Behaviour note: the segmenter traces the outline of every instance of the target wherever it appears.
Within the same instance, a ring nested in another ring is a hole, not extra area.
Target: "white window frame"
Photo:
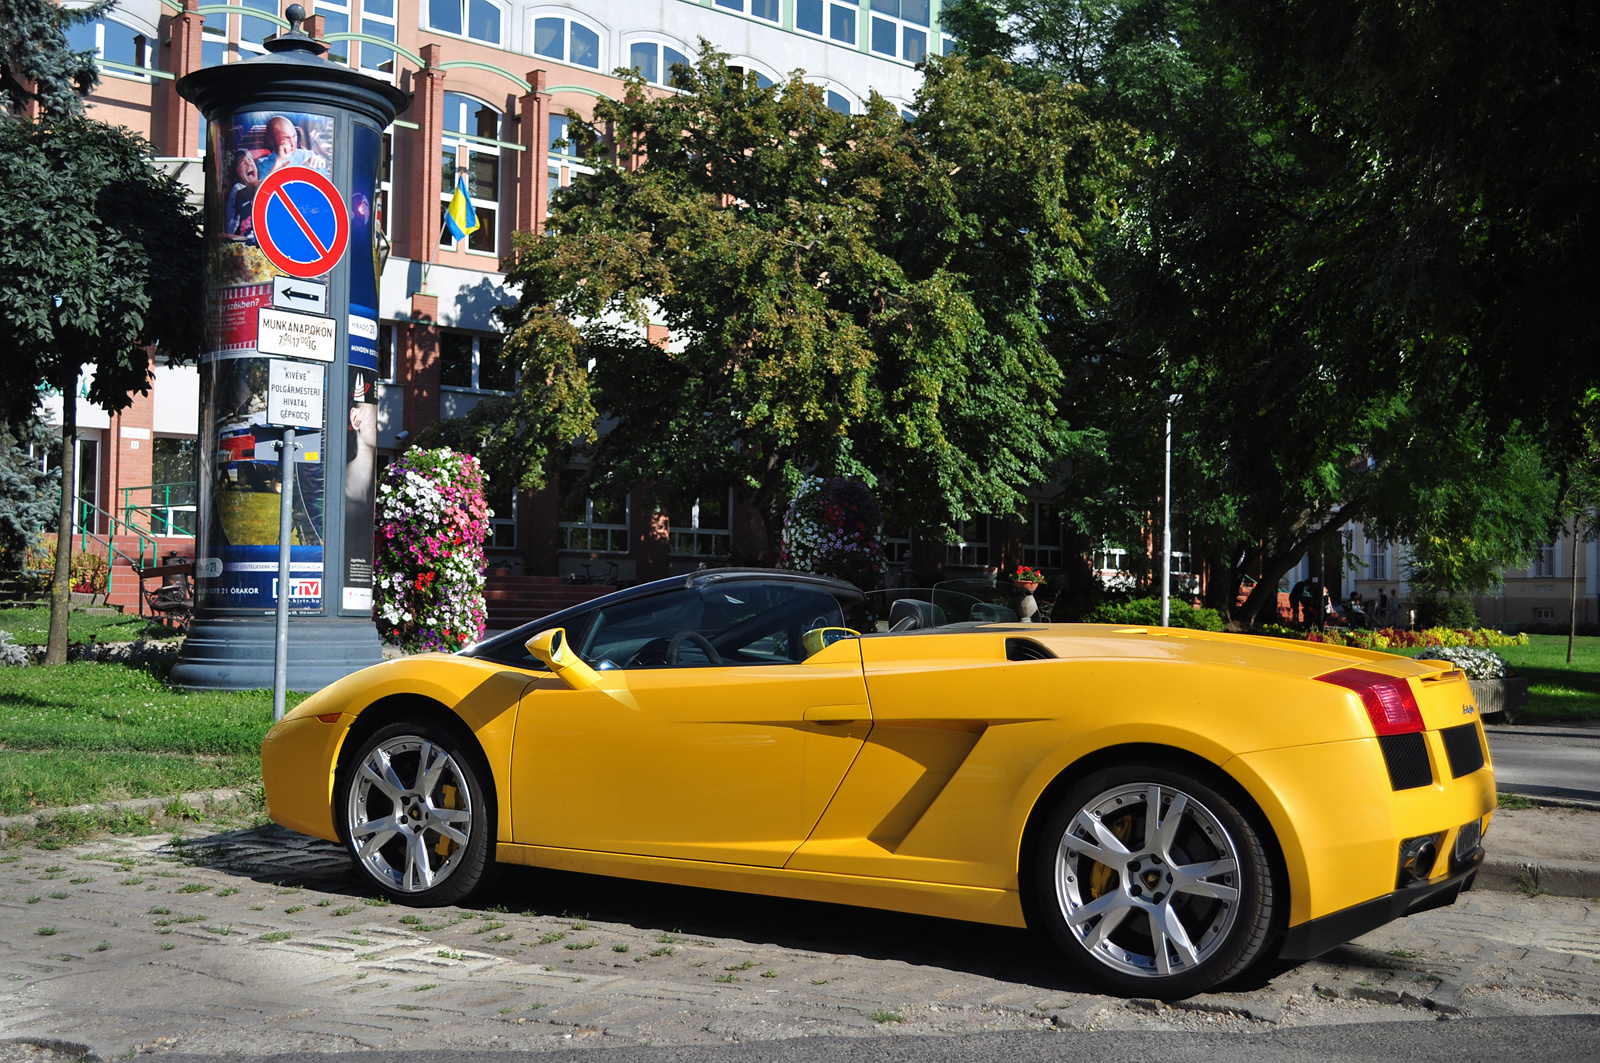
[[[326,17],[329,11],[345,16],[346,30],[329,29],[325,28],[325,32],[336,33],[349,32],[356,28],[358,17],[353,0],[316,0],[314,14]],[[359,48],[359,42],[352,40],[329,41],[330,52],[323,58],[358,70],[354,49]],[[343,60],[335,58],[332,52],[337,49],[343,49],[345,53]]]
[[[462,30],[458,32],[433,26],[429,18],[430,0],[418,0],[418,27],[425,31],[456,39],[467,40],[489,47],[505,50],[509,50],[508,7],[499,0],[478,0],[496,9],[499,16],[499,40],[491,41],[471,35],[471,5],[475,0],[456,0],[460,7]]]
[[[991,564],[992,548],[992,522],[986,516],[955,521],[956,541],[946,545],[946,564],[973,567],[986,567]],[[980,539],[973,536],[980,521],[983,526],[984,537]]]
[[[861,19],[862,13],[858,4],[848,3],[840,3],[836,0],[820,0],[822,8],[822,24],[820,33],[804,28],[799,25],[799,3],[805,0],[795,0],[795,30],[803,35],[827,41],[841,47],[858,50],[862,32]],[[832,36],[834,14],[832,8],[841,8],[841,14],[848,13],[854,17],[854,40],[846,41]]]
[[[472,344],[470,363],[470,383],[466,385],[441,383],[441,388],[459,392],[468,392],[482,394],[508,394],[509,390],[500,390],[482,387],[480,383],[481,379],[481,342],[487,336],[494,336],[501,341],[503,354],[504,334],[479,332],[465,329],[448,328],[440,330],[442,344],[443,335],[471,336]]]
[[[507,171],[505,154],[497,137],[493,144],[474,134],[454,131],[445,126],[441,131],[441,165],[444,156],[453,154],[455,161],[448,186],[441,189],[441,202],[447,207],[454,194],[457,175],[464,169],[468,176],[469,199],[479,216],[480,229],[459,241],[452,238],[442,225],[439,241],[439,248],[498,259],[499,245],[498,239],[502,216],[500,200],[479,197],[473,188],[470,160],[473,155],[493,156],[496,162],[496,197],[505,191]],[[497,114],[496,133],[500,132],[506,116],[498,107],[469,94],[449,92],[447,98],[470,101]],[[472,238],[486,230],[494,242],[490,249],[472,248]],[[477,109],[467,110],[463,103],[463,110],[457,120],[459,125],[466,126],[469,115],[476,115]],[[484,210],[491,212],[492,223],[485,224]],[[461,156],[464,151],[468,160],[464,163]]]
[[[1366,544],[1366,553],[1367,571],[1363,579],[1390,582],[1389,567],[1390,552],[1388,543],[1377,539],[1367,539]]]
[[[1559,560],[1558,543],[1539,542],[1536,546],[1527,572],[1531,578],[1554,578],[1559,572]]]
[[[106,13],[87,25],[94,29],[96,66],[104,75],[121,79],[149,83],[153,75],[134,72],[138,64],[127,64],[117,60],[106,60],[105,55],[106,22],[111,21],[133,32],[137,38],[143,38],[145,42],[143,70],[156,70],[155,54],[159,46],[159,37],[147,33],[144,29],[118,18],[112,13]]]
[[[727,493],[726,508],[728,526],[721,528],[707,528],[701,526],[700,502],[698,498],[690,508],[688,525],[669,524],[669,554],[679,557],[725,557],[731,554],[732,490]],[[680,549],[685,543],[689,546],[688,550]]]
[[[657,72],[658,76],[655,80],[646,79],[648,83],[670,91],[682,91],[666,81],[670,72],[661,48],[670,48],[682,55],[687,63],[692,66],[695,60],[693,50],[687,48],[680,42],[668,37],[656,34],[631,37],[623,43],[625,59],[624,65],[632,69],[639,69],[633,65],[633,47],[640,45],[652,45],[656,47]]]
[[[897,10],[904,0],[871,0],[865,13],[868,28],[865,37],[866,52],[876,57],[890,59],[910,65],[923,61],[933,51],[939,35],[930,13],[929,24],[924,24],[903,18],[896,14],[880,13],[877,9],[877,2],[893,3]],[[892,54],[878,50],[876,36],[880,24],[892,27],[895,48]],[[907,58],[906,49],[909,34],[920,34],[922,38],[922,55],[916,58]]]
[[[529,56],[543,62],[555,62],[581,70],[607,72],[614,66],[627,64],[608,64],[606,54],[611,31],[588,18],[578,16],[569,9],[540,8],[527,11],[525,15],[525,52]],[[534,47],[537,23],[541,19],[560,19],[567,23],[563,30],[563,49],[561,58],[556,58],[536,51]],[[572,51],[571,33],[573,24],[578,24],[598,36],[597,61],[595,66],[572,62],[570,58]]]
[[[388,37],[391,42],[397,40],[397,17],[378,14],[369,12],[363,0],[360,15],[360,32],[379,37]],[[362,48],[359,53],[359,70],[372,76],[391,81],[395,80],[398,54],[390,48],[390,55],[387,61],[390,69],[384,70],[378,65],[369,64],[366,49]],[[376,29],[386,29],[387,33],[373,31]],[[391,0],[392,4],[400,0]],[[358,42],[350,42],[353,46]]]
[[[827,102],[826,95],[830,93],[835,93],[845,100],[849,105],[848,115],[856,115],[864,113],[864,109],[861,99],[852,92],[835,82],[821,78],[807,78],[805,83],[817,86],[823,90],[825,103]]]
[[[629,550],[629,531],[631,519],[631,493],[625,493],[623,500],[623,520],[621,524],[596,521],[594,517],[595,501],[592,496],[586,497],[584,521],[557,521],[561,538],[560,550],[588,553],[626,554]],[[582,535],[582,544],[574,545],[574,535]],[[604,545],[596,547],[597,536]]]
[[[747,56],[736,55],[729,58],[727,64],[731,68],[742,68],[746,74],[753,72],[775,85],[783,85],[788,77],[777,73],[766,64],[752,59]],[[768,86],[760,86],[764,89]]]
[[[771,0],[772,6],[776,7],[775,17],[769,17],[755,13],[752,9],[754,5],[753,0],[712,0],[712,8],[718,12],[736,14],[762,24],[777,26],[781,26],[783,21],[783,0]]]
[[[1052,505],[1046,502],[1033,502],[1029,504],[1027,534],[1021,548],[1022,563],[1038,569],[1059,569],[1063,567],[1064,549],[1062,543],[1064,528],[1059,517],[1055,517],[1058,531],[1056,543],[1040,542],[1041,527],[1045,522]]]

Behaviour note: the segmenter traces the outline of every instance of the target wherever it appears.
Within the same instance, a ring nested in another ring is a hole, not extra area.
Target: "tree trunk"
[[[1576,609],[1578,590],[1577,566],[1578,554],[1581,547],[1581,540],[1579,534],[1579,520],[1575,513],[1573,520],[1573,543],[1571,553],[1571,568],[1569,614],[1569,636],[1567,649],[1566,662],[1570,665],[1573,660],[1577,620]]]
[[[64,664],[67,660],[70,581],[75,485],[75,456],[77,369],[75,365],[63,370],[61,383],[62,401],[61,496],[57,534],[56,556],[51,589],[51,607],[47,648],[44,661],[45,665]]]

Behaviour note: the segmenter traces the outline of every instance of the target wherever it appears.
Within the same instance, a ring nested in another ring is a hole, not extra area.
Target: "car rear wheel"
[[[1091,773],[1063,797],[1041,831],[1035,864],[1036,911],[1065,957],[1084,975],[1125,994],[1170,998],[1189,996],[1243,971],[1267,950],[1278,900],[1274,871],[1259,834],[1233,801],[1205,782],[1161,766],[1119,766]]]
[[[416,719],[384,726],[366,739],[341,774],[339,831],[361,873],[390,896],[405,903],[423,906],[458,902],[483,885],[492,869],[492,826],[486,782],[490,775],[475,744],[463,729]]]

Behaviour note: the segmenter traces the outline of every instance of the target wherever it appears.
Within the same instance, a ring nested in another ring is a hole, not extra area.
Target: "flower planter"
[[[1486,722],[1514,724],[1517,710],[1528,705],[1528,680],[1519,678],[1507,678],[1496,680],[1473,680],[1469,681],[1481,718]]]

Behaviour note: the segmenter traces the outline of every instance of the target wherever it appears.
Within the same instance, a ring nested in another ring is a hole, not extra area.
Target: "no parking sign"
[[[334,184],[323,174],[306,166],[278,166],[262,180],[253,202],[253,226],[260,248],[275,267],[293,276],[304,278],[319,277],[333,269],[343,255],[348,244],[350,225],[347,210]]]

